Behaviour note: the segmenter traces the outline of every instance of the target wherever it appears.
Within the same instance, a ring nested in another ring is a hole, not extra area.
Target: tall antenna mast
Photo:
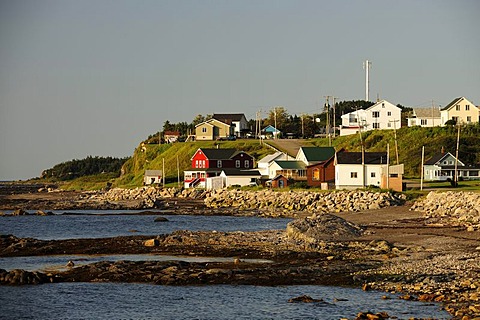
[[[371,66],[371,62],[367,60],[363,63],[363,68],[364,68],[366,73],[365,88],[365,101],[369,101],[369,70]]]

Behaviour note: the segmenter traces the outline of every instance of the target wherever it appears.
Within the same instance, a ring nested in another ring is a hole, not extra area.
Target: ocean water
[[[34,216],[8,216],[0,217],[0,234],[12,234],[18,237],[30,237],[45,240],[56,240],[78,238],[96,238],[135,235],[154,235],[168,233],[178,230],[205,231],[254,231],[276,229],[285,229],[288,222],[292,220],[284,218],[278,219],[254,217],[173,215],[161,216],[168,219],[168,222],[157,222],[153,221],[160,215],[126,215],[118,214],[126,211],[106,211],[99,215],[91,214],[69,215]],[[76,213],[85,213],[83,210]]]
[[[365,292],[359,289],[319,286],[286,286],[276,287],[219,285],[215,286],[160,286],[139,284],[91,283],[60,283],[44,285],[16,287],[0,287],[1,318],[6,320],[23,319],[210,319],[335,319],[345,318],[353,319],[358,312],[385,312],[400,319],[407,319],[412,317],[423,318],[450,319],[449,315],[436,304],[404,301],[393,295],[387,300],[381,298],[386,294],[378,292]],[[325,302],[311,303],[288,303],[288,299],[307,294],[316,299],[323,299]]]
[[[353,288],[317,286],[282,286],[276,287],[219,285],[215,286],[161,286],[144,284],[118,283],[57,283],[32,286],[0,286],[0,319],[196,319],[337,319],[344,318],[353,319],[358,312],[386,312],[398,319],[419,318],[450,319],[449,314],[442,310],[440,304],[435,304],[405,301],[393,295],[387,300],[381,298],[386,293],[378,292],[367,292]],[[196,216],[165,216],[169,222],[153,222],[157,215],[120,215],[115,212],[106,212],[106,215],[85,214],[81,215],[71,215],[0,217],[0,234],[12,234],[19,237],[30,237],[42,239],[94,238],[136,234],[152,235],[180,230],[252,231],[271,229],[285,229],[290,219],[275,219],[250,217]],[[148,255],[98,255],[92,256],[61,255],[57,256],[0,258],[0,268],[10,270],[16,268],[31,270],[62,269],[68,260],[74,260],[77,265],[105,260],[173,260],[232,259],[228,258],[178,257]],[[317,299],[324,299],[323,303],[288,303],[288,299],[305,294]],[[269,261],[255,261],[259,263],[269,263]]]

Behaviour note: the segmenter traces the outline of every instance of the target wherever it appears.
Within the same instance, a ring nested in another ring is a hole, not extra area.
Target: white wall
[[[372,185],[380,187],[382,170],[386,170],[387,165],[369,165],[367,164],[363,166],[360,164],[337,164],[335,167],[335,181],[336,189],[346,189],[363,188],[361,187]],[[352,172],[357,172],[357,177],[352,179],[351,174]],[[372,172],[375,175],[372,178]],[[364,178],[363,172],[365,172],[365,176]]]

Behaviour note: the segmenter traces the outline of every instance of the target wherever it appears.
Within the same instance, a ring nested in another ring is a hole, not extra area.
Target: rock
[[[154,222],[168,222],[169,220],[167,218],[163,217],[156,217],[154,220]]]
[[[144,246],[151,247],[160,245],[159,244],[159,240],[157,239],[149,239],[144,242]]]
[[[47,212],[46,212],[42,210],[38,210],[35,214],[39,216],[46,216],[53,215],[53,213],[49,211]]]
[[[13,211],[12,215],[16,216],[27,215],[29,214],[24,210],[22,209],[17,209]]]
[[[329,214],[324,214],[322,215],[315,215],[311,218],[304,218],[295,220],[287,224],[287,236],[292,239],[313,243],[319,240],[326,240],[350,238],[360,236],[362,233],[362,229],[358,226],[345,220],[345,219]]]
[[[307,303],[320,302],[324,302],[324,300],[322,299],[315,299],[307,295],[303,295],[301,296],[289,299],[288,302],[291,303]]]

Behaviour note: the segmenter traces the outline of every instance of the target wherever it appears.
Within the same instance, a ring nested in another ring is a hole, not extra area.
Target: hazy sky
[[[370,72],[370,101],[378,96],[393,103],[414,107],[436,104],[444,105],[462,95],[480,106],[480,1],[433,1],[411,0],[404,1],[238,0],[234,1],[138,0],[0,0],[0,180],[23,179],[39,176],[42,170],[61,162],[93,156],[129,157],[140,141],[163,128],[163,122],[190,122],[195,116],[223,112],[240,112],[252,119],[260,108],[265,112],[275,106],[284,106],[289,114],[318,113],[326,95],[335,95],[340,100],[365,99],[365,74],[361,63],[368,58],[373,63]]]

